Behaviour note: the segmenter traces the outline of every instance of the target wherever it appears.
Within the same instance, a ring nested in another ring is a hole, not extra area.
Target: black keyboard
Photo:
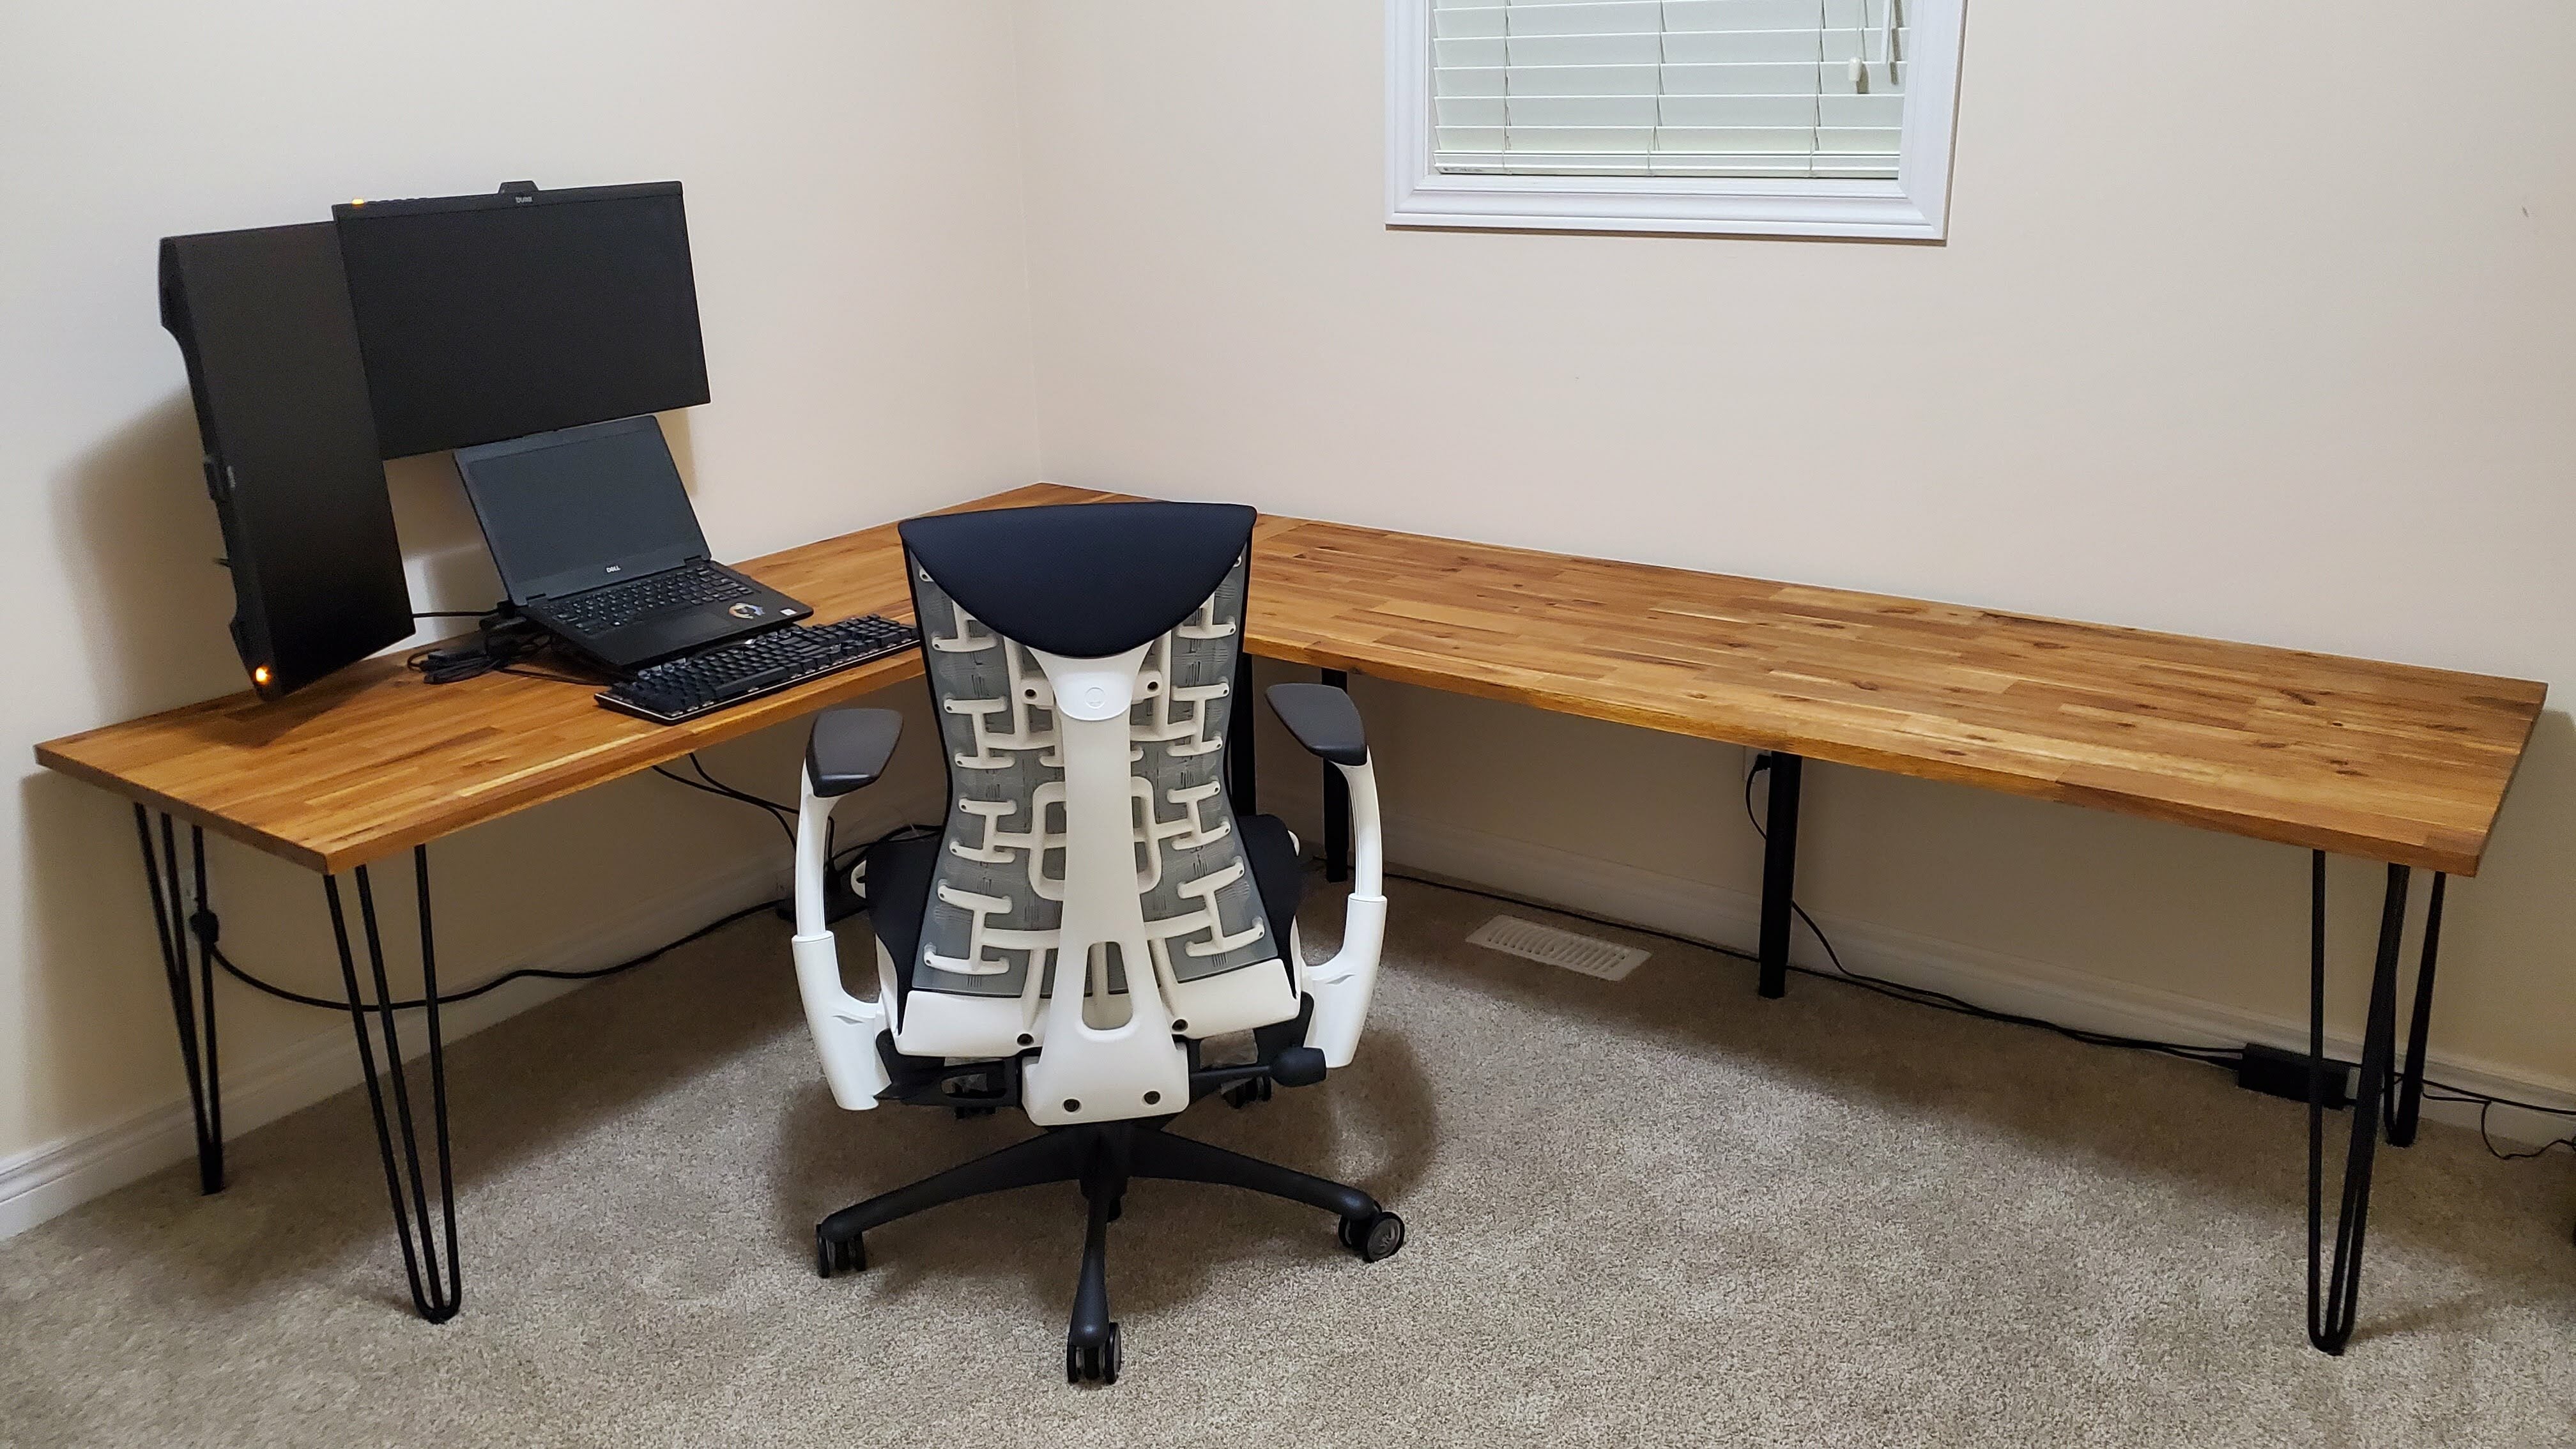
[[[595,696],[602,706],[661,723],[675,723],[915,646],[919,637],[914,628],[871,614],[820,625],[787,625],[645,668],[633,678]]]
[[[755,591],[740,579],[704,563],[695,563],[545,602],[552,619],[578,633],[599,634],[619,628],[644,615],[668,609],[719,602],[751,595]]]

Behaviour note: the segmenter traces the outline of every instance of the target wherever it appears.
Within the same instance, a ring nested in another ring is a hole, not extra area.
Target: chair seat
[[[941,842],[936,836],[887,840],[869,846],[866,854],[869,912],[875,933],[895,963],[899,1003],[910,991]],[[1302,895],[1303,879],[1294,836],[1277,816],[1255,815],[1239,820],[1244,852],[1275,941],[1286,943]]]

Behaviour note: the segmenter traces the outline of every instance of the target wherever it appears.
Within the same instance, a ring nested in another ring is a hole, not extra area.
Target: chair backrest
[[[908,521],[901,530],[947,766],[950,806],[905,1005],[904,1051],[967,1054],[1036,1042],[1024,1099],[1039,1122],[1109,1120],[1173,1112],[1187,1102],[1187,1051],[1175,1041],[1287,1020],[1300,1008],[1296,979],[1264,908],[1225,787],[1226,744],[1242,638],[1253,509],[1230,505],[1132,502],[948,514]]]

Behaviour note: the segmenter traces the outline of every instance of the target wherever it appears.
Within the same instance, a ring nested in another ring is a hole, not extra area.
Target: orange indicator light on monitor
[[[253,681],[255,685],[264,686],[271,680],[271,669],[265,665],[255,666],[252,672]]]

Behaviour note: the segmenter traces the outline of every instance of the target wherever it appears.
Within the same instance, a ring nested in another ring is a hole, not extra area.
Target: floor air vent
[[[1648,957],[1649,952],[1506,915],[1497,915],[1466,938],[1469,943],[1605,980],[1621,980]]]

